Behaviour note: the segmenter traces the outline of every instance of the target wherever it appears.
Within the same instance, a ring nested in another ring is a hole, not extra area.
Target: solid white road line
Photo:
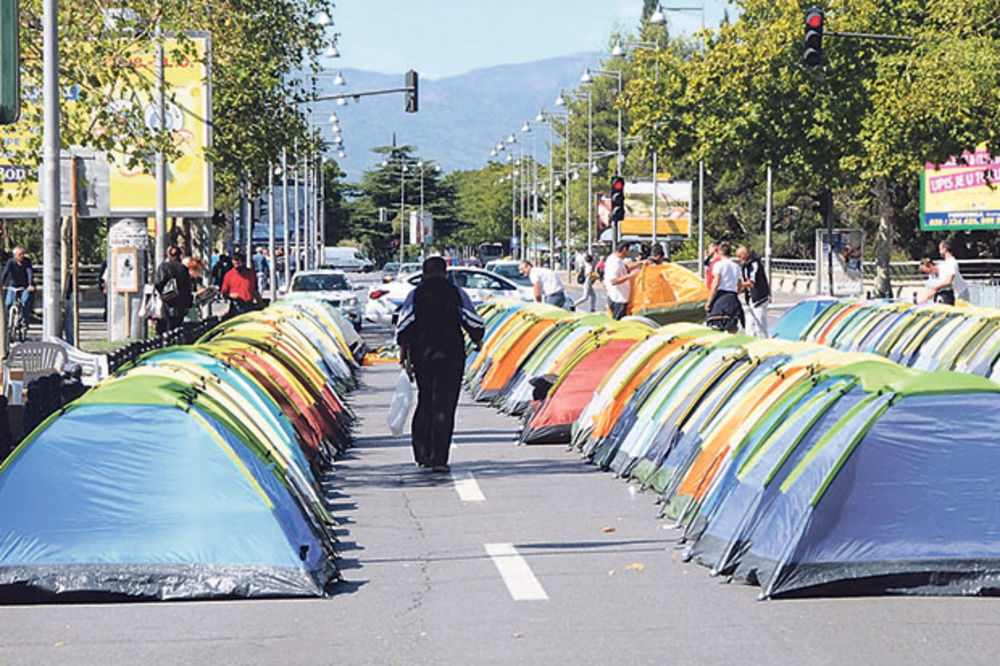
[[[458,494],[461,501],[468,502],[482,502],[486,499],[473,475],[467,472],[453,475],[455,489]]]
[[[524,559],[520,556],[512,543],[488,543],[484,544],[486,552],[492,559],[512,597],[516,601],[539,601],[548,600],[548,596]]]

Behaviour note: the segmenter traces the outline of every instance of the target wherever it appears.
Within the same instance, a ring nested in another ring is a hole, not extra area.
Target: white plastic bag
[[[388,424],[393,436],[400,436],[403,432],[414,403],[414,388],[405,370],[400,373],[389,407]]]

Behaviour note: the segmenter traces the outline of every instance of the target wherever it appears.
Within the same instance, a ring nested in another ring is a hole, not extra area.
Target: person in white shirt
[[[950,241],[940,241],[939,246],[939,252],[943,259],[937,265],[938,279],[937,284],[929,289],[935,302],[943,303],[954,306],[956,298],[963,300],[969,300],[968,286],[961,274],[957,260],[952,253]]]
[[[528,277],[532,284],[536,302],[543,302],[564,308],[566,302],[565,288],[561,280],[553,270],[545,267],[534,267],[528,260],[522,260],[519,265],[519,270],[521,274]]]
[[[629,243],[624,241],[619,243],[615,251],[609,254],[605,260],[604,281],[608,303],[613,318],[620,321],[627,313],[631,286],[630,279],[638,274],[643,262],[639,261],[633,262],[628,261]]]
[[[705,308],[707,315],[706,322],[711,326],[730,332],[735,332],[738,325],[742,326],[744,322],[743,310],[738,297],[741,274],[740,266],[730,257],[730,246],[728,242],[721,242],[718,247],[719,260],[715,264],[713,270],[713,282],[711,286],[708,301]]]

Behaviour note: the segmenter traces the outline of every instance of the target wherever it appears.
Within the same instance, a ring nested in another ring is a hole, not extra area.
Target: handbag
[[[180,293],[176,278],[172,277],[163,285],[161,296],[164,302],[169,304],[179,299]]]
[[[141,312],[143,316],[149,319],[161,319],[164,315],[164,309],[162,300],[160,295],[151,285],[147,285],[144,291]]]
[[[387,422],[393,436],[400,436],[403,432],[414,403],[414,388],[407,371],[403,370],[400,374],[393,394],[391,398]]]

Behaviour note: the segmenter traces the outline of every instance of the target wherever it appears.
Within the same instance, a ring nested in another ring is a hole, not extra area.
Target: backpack
[[[576,278],[576,282],[579,284],[584,284],[586,280],[586,276],[585,271],[583,267],[581,267],[578,272]]]

